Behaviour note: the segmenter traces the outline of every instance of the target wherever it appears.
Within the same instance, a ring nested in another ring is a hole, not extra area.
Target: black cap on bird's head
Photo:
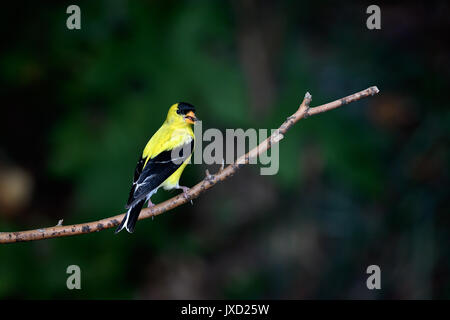
[[[192,105],[188,103],[184,102],[179,102],[178,105],[177,113],[180,114],[185,115],[190,111],[194,112],[195,114],[195,107]]]
[[[195,107],[192,105],[188,103],[184,102],[179,102],[177,108],[177,113],[183,116],[184,116],[186,122],[192,124],[196,121],[198,121],[198,120],[195,115]]]

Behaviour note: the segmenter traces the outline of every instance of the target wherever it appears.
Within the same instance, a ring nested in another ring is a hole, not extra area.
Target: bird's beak
[[[193,111],[189,111],[185,116],[184,118],[186,122],[190,124],[194,124],[194,122],[198,121],[198,119],[195,115]]]

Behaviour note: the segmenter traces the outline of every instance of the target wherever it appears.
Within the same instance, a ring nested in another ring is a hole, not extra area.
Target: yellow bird
[[[134,231],[137,219],[145,202],[148,201],[148,208],[154,205],[151,201],[151,196],[156,193],[161,186],[166,190],[177,189],[182,189],[185,194],[190,188],[179,185],[179,180],[183,171],[190,159],[194,148],[194,142],[195,138],[192,129],[192,124],[198,120],[195,115],[195,107],[188,103],[180,102],[170,106],[165,122],[151,138],[148,142],[138,162],[135,170],[133,182],[126,207],[128,210],[121,223],[114,233],[120,232],[124,228],[131,233]]]

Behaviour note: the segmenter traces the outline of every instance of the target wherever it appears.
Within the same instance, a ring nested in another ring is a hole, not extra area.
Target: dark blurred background
[[[450,298],[449,249],[449,115],[448,94],[449,60],[449,2],[376,3],[381,7],[382,30],[368,30],[366,9],[370,2],[349,3],[314,1],[243,1],[17,1],[2,5],[0,25],[2,34],[0,57],[1,110],[0,135],[0,231],[15,231],[55,225],[62,218],[65,225],[90,221],[123,213],[137,157],[154,131],[160,126],[171,103],[185,100],[197,106],[197,114],[203,121],[203,128],[276,128],[296,109],[306,91],[313,95],[313,106],[328,102],[377,84],[381,94],[299,122],[280,144],[280,172],[274,176],[260,176],[258,166],[249,166],[189,204],[152,219],[140,221],[134,234],[114,234],[112,229],[93,234],[0,246],[0,298],[133,298],[156,299],[164,298],[415,299]],[[73,264],[81,266],[82,290],[66,289],[66,267]],[[81,30],[66,29],[66,7],[75,3],[81,7]],[[366,267],[373,264],[380,265],[382,290],[366,289]],[[190,165],[180,181],[189,187],[204,178],[205,165]],[[156,203],[177,194],[160,190],[154,199]]]

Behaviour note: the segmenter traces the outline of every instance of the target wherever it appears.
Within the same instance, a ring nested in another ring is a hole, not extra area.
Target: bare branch
[[[152,207],[143,209],[140,214],[139,220],[159,215],[196,198],[219,182],[225,180],[235,174],[239,168],[249,163],[250,159],[256,157],[272,147],[271,146],[283,139],[287,131],[296,123],[303,118],[328,111],[344,105],[378,93],[378,87],[374,86],[367,89],[332,102],[317,107],[309,108],[312,98],[310,94],[306,93],[304,99],[296,112],[291,116],[270,136],[256,147],[240,157],[232,164],[225,167],[222,165],[221,169],[215,174],[210,174],[208,170],[206,172],[206,177],[189,190],[186,197],[183,193],[159,204]],[[37,240],[90,233],[117,226],[123,218],[124,214],[114,216],[96,221],[86,223],[71,225],[62,225],[62,219],[57,226],[32,230],[15,232],[0,232],[0,243],[8,243]]]

